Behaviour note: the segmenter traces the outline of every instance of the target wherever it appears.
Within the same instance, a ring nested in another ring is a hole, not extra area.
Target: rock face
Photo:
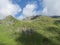
[[[30,29],[26,29],[22,30],[22,34],[23,33],[27,35],[31,35],[35,32],[31,27]]]

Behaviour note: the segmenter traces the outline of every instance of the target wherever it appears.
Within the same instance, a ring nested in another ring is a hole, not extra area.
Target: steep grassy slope
[[[7,16],[9,17],[6,17],[6,19],[0,20],[0,45],[60,45],[60,20],[59,18],[55,19],[57,18],[53,18],[45,16],[41,16],[36,18],[37,19],[31,20],[25,20],[21,21],[17,20],[11,16]],[[32,32],[32,30],[33,30],[33,31]]]

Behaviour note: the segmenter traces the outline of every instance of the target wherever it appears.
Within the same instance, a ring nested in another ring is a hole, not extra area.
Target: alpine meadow
[[[53,16],[52,17],[46,16],[36,16],[31,18],[27,18],[23,20],[19,21],[21,20],[18,20],[11,16],[7,16],[9,17],[4,18],[6,19],[0,20],[0,45],[60,45],[60,17],[58,16],[59,17]]]

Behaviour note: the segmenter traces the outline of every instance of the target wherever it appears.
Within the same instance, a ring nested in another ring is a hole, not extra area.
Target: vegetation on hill
[[[0,45],[60,45],[60,18],[54,18],[46,16],[38,16],[37,18],[35,17],[31,19],[22,20],[22,21],[17,20],[11,16],[7,16],[9,17],[6,17],[6,19],[0,20]]]

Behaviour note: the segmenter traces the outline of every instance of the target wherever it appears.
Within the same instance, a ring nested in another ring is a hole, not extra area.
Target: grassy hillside
[[[27,19],[22,21],[17,20],[11,16],[7,16],[9,17],[6,17],[6,19],[0,20],[0,45],[60,45],[60,18],[54,18],[46,16],[40,16],[36,18],[29,20],[31,19]]]

